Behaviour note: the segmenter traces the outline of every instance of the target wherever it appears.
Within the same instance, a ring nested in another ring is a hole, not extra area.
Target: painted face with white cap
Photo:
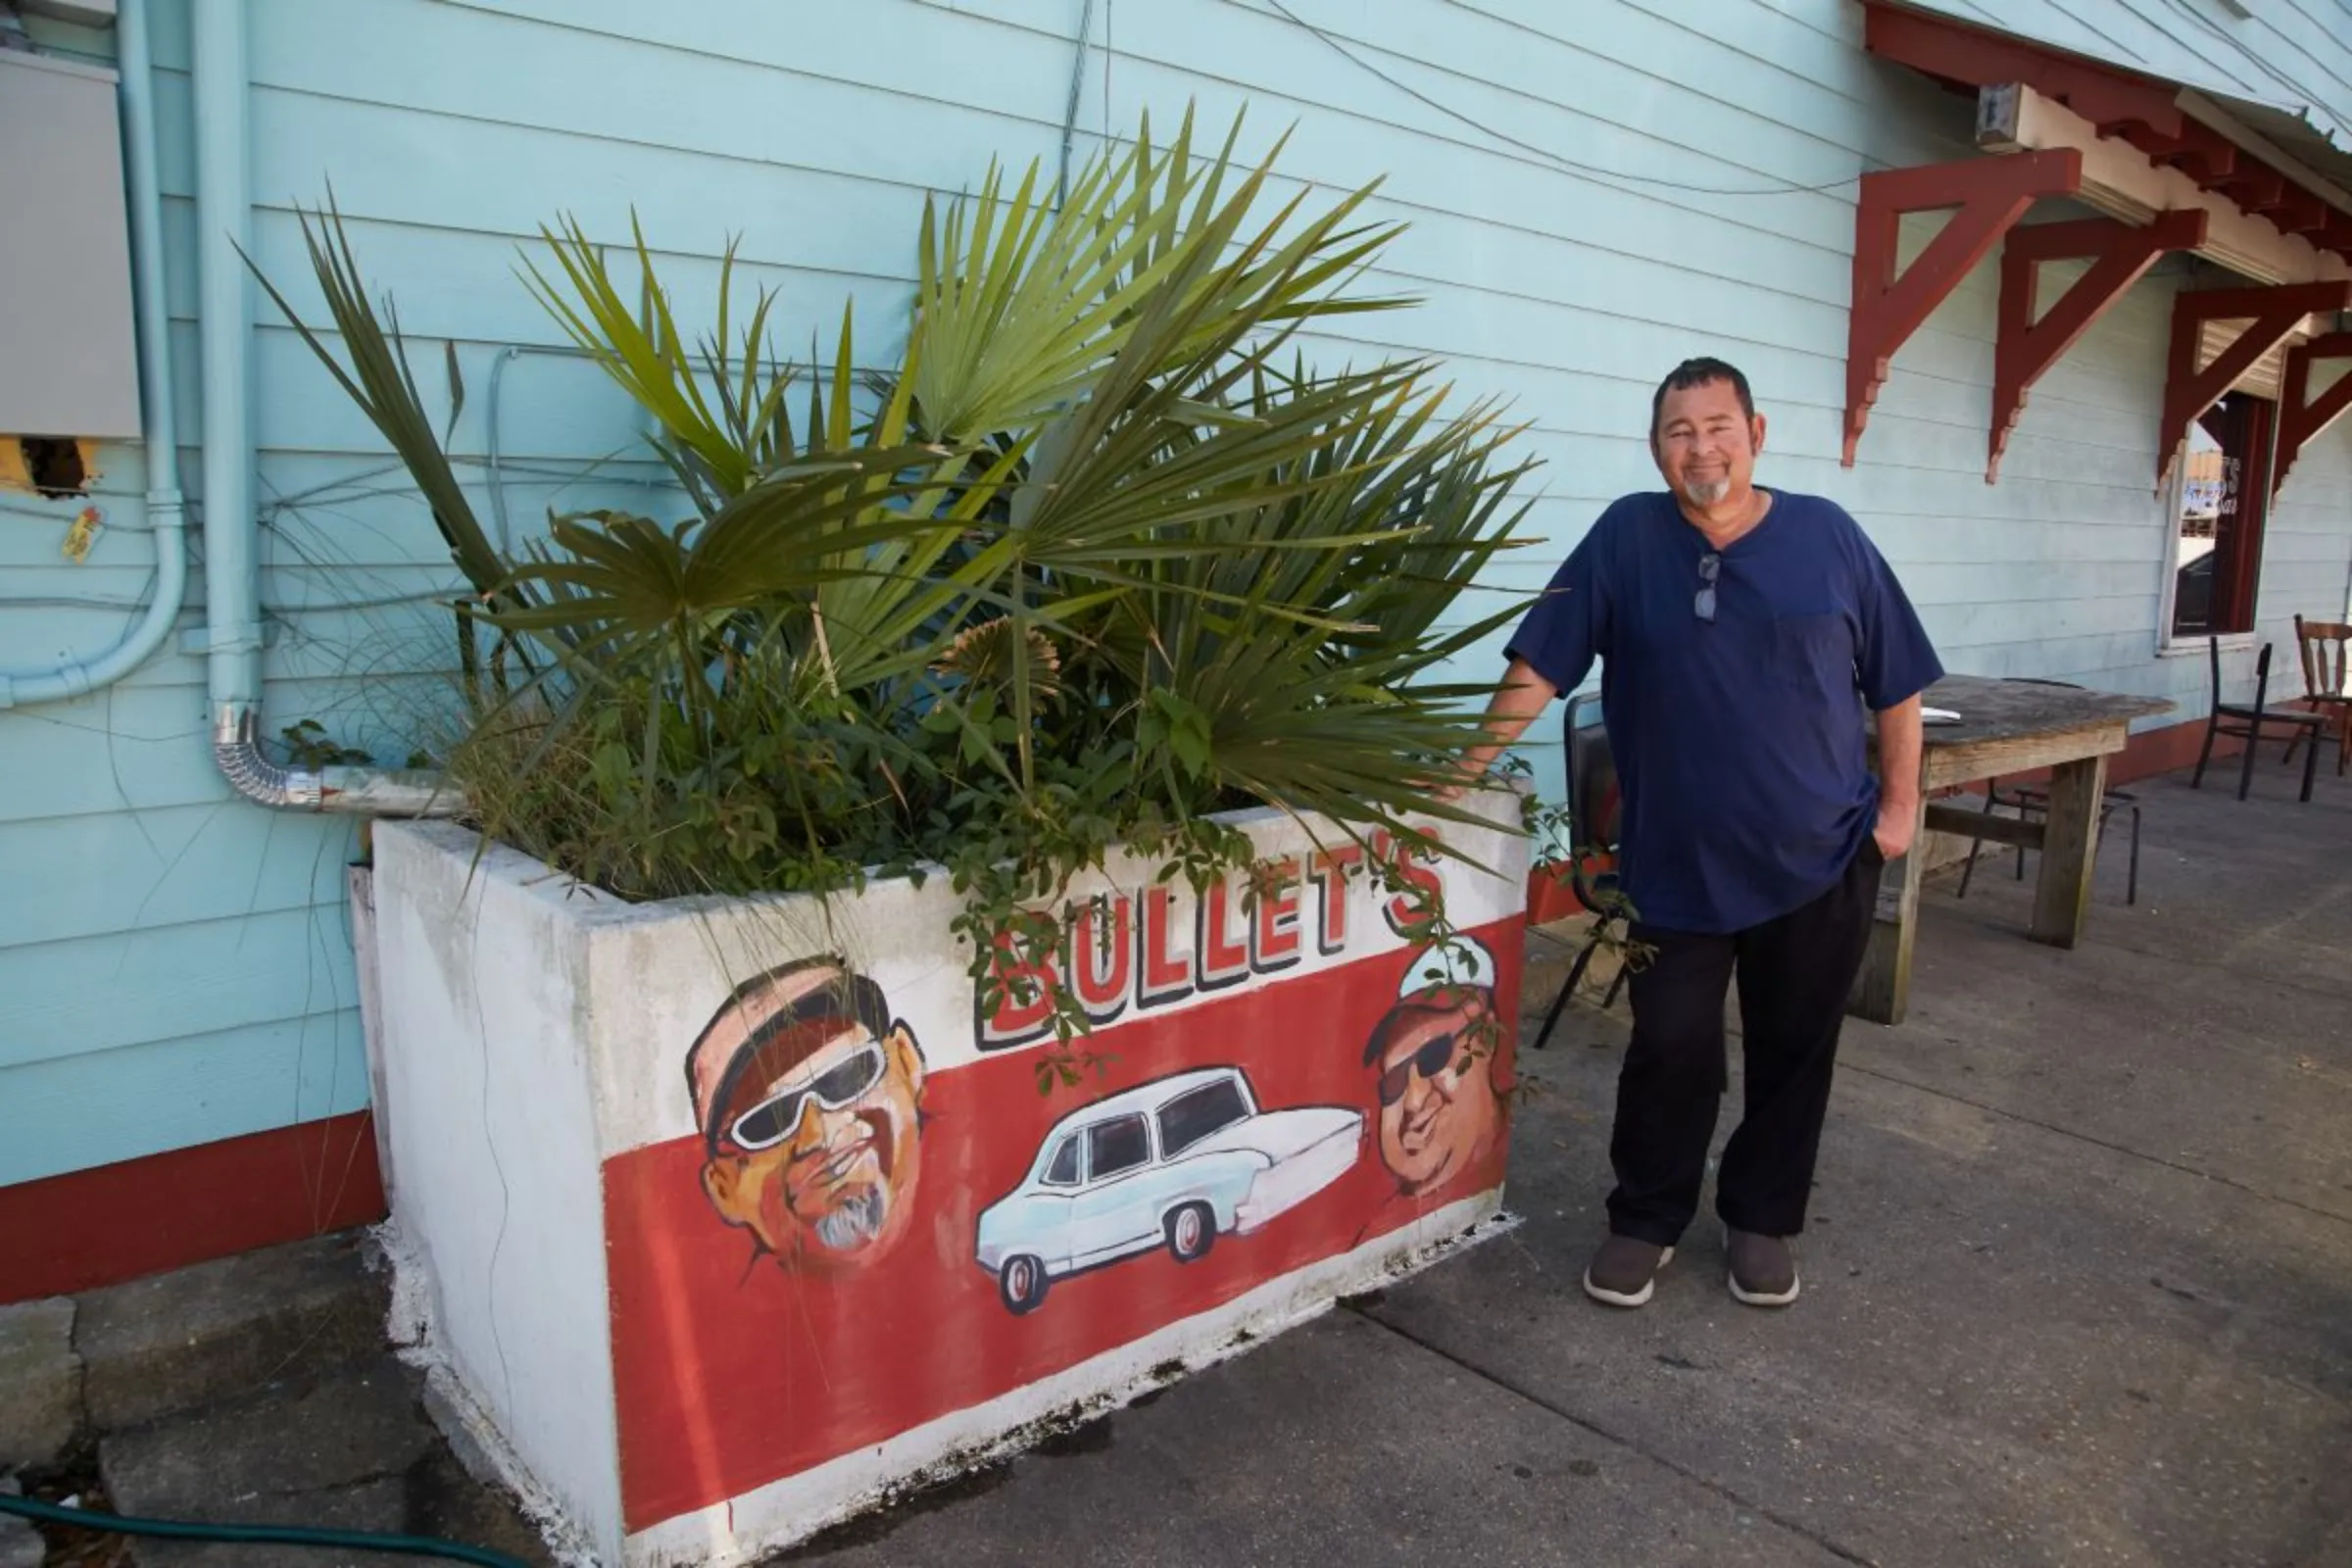
[[[1365,1054],[1366,1064],[1375,1069],[1382,1157],[1404,1194],[1428,1193],[1478,1161],[1493,1146],[1503,1118],[1493,1076],[1494,1053],[1482,1034],[1494,1011],[1492,959],[1478,944],[1462,940],[1438,960],[1446,972],[1431,976],[1433,955],[1416,955],[1407,969],[1398,1002],[1374,1029]]]

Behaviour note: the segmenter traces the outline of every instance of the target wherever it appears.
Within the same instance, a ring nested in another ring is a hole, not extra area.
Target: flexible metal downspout
[[[313,770],[272,763],[259,748],[259,708],[246,709],[231,739],[216,734],[215,757],[223,777],[243,797],[258,804],[282,808],[409,817],[457,815],[466,805],[464,795],[443,774],[428,770],[379,768],[368,766],[329,766]]]
[[[406,816],[454,815],[466,806],[463,795],[440,773],[362,767],[293,768],[272,763],[261,751],[262,650],[250,385],[251,320],[245,253],[250,225],[248,79],[244,0],[194,0],[192,71],[195,106],[203,407],[203,520],[206,555],[209,684],[216,761],[224,779],[245,798],[267,807]]]
[[[187,578],[184,497],[180,489],[175,414],[175,385],[172,370],[154,109],[154,92],[146,0],[123,0],[119,17],[119,91],[126,175],[139,378],[141,385],[145,506],[156,554],[156,576],[145,612],[113,649],[90,660],[62,662],[44,668],[0,672],[0,708],[73,698],[113,684],[144,662],[167,640],[183,607]]]

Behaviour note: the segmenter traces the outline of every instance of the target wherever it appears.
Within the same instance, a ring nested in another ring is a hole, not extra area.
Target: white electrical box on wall
[[[130,439],[141,432],[129,252],[116,74],[112,71],[22,52],[0,53],[0,435]]]

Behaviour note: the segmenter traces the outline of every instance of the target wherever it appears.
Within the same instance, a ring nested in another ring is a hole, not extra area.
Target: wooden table
[[[2030,937],[2065,949],[2078,945],[2085,919],[2109,757],[2125,748],[2132,719],[2171,710],[2170,702],[2038,683],[1955,675],[1935,684],[1924,696],[1925,705],[1960,713],[1958,724],[1931,724],[1924,730],[1920,828],[1913,852],[1885,868],[1868,954],[1848,1003],[1848,1012],[1883,1024],[1900,1024],[1906,1013],[1925,832],[1934,831],[2038,850],[2040,860]],[[1938,803],[1930,797],[1952,787],[2048,767],[2048,808],[2042,820],[2027,822]]]

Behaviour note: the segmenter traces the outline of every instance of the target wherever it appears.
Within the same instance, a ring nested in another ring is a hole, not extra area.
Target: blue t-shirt
[[[1843,509],[1825,499],[1776,491],[1763,521],[1721,553],[1711,623],[1696,612],[1708,542],[1666,492],[1637,494],[1613,503],[1568,558],[1508,647],[1564,694],[1575,689],[1601,659],[1603,712],[1623,789],[1619,878],[1641,923],[1700,934],[1740,931],[1799,908],[1838,881],[1874,827],[1879,788],[1868,767],[1866,710],[1884,710],[1919,693],[1944,673],[1915,612],[1881,555]]]

